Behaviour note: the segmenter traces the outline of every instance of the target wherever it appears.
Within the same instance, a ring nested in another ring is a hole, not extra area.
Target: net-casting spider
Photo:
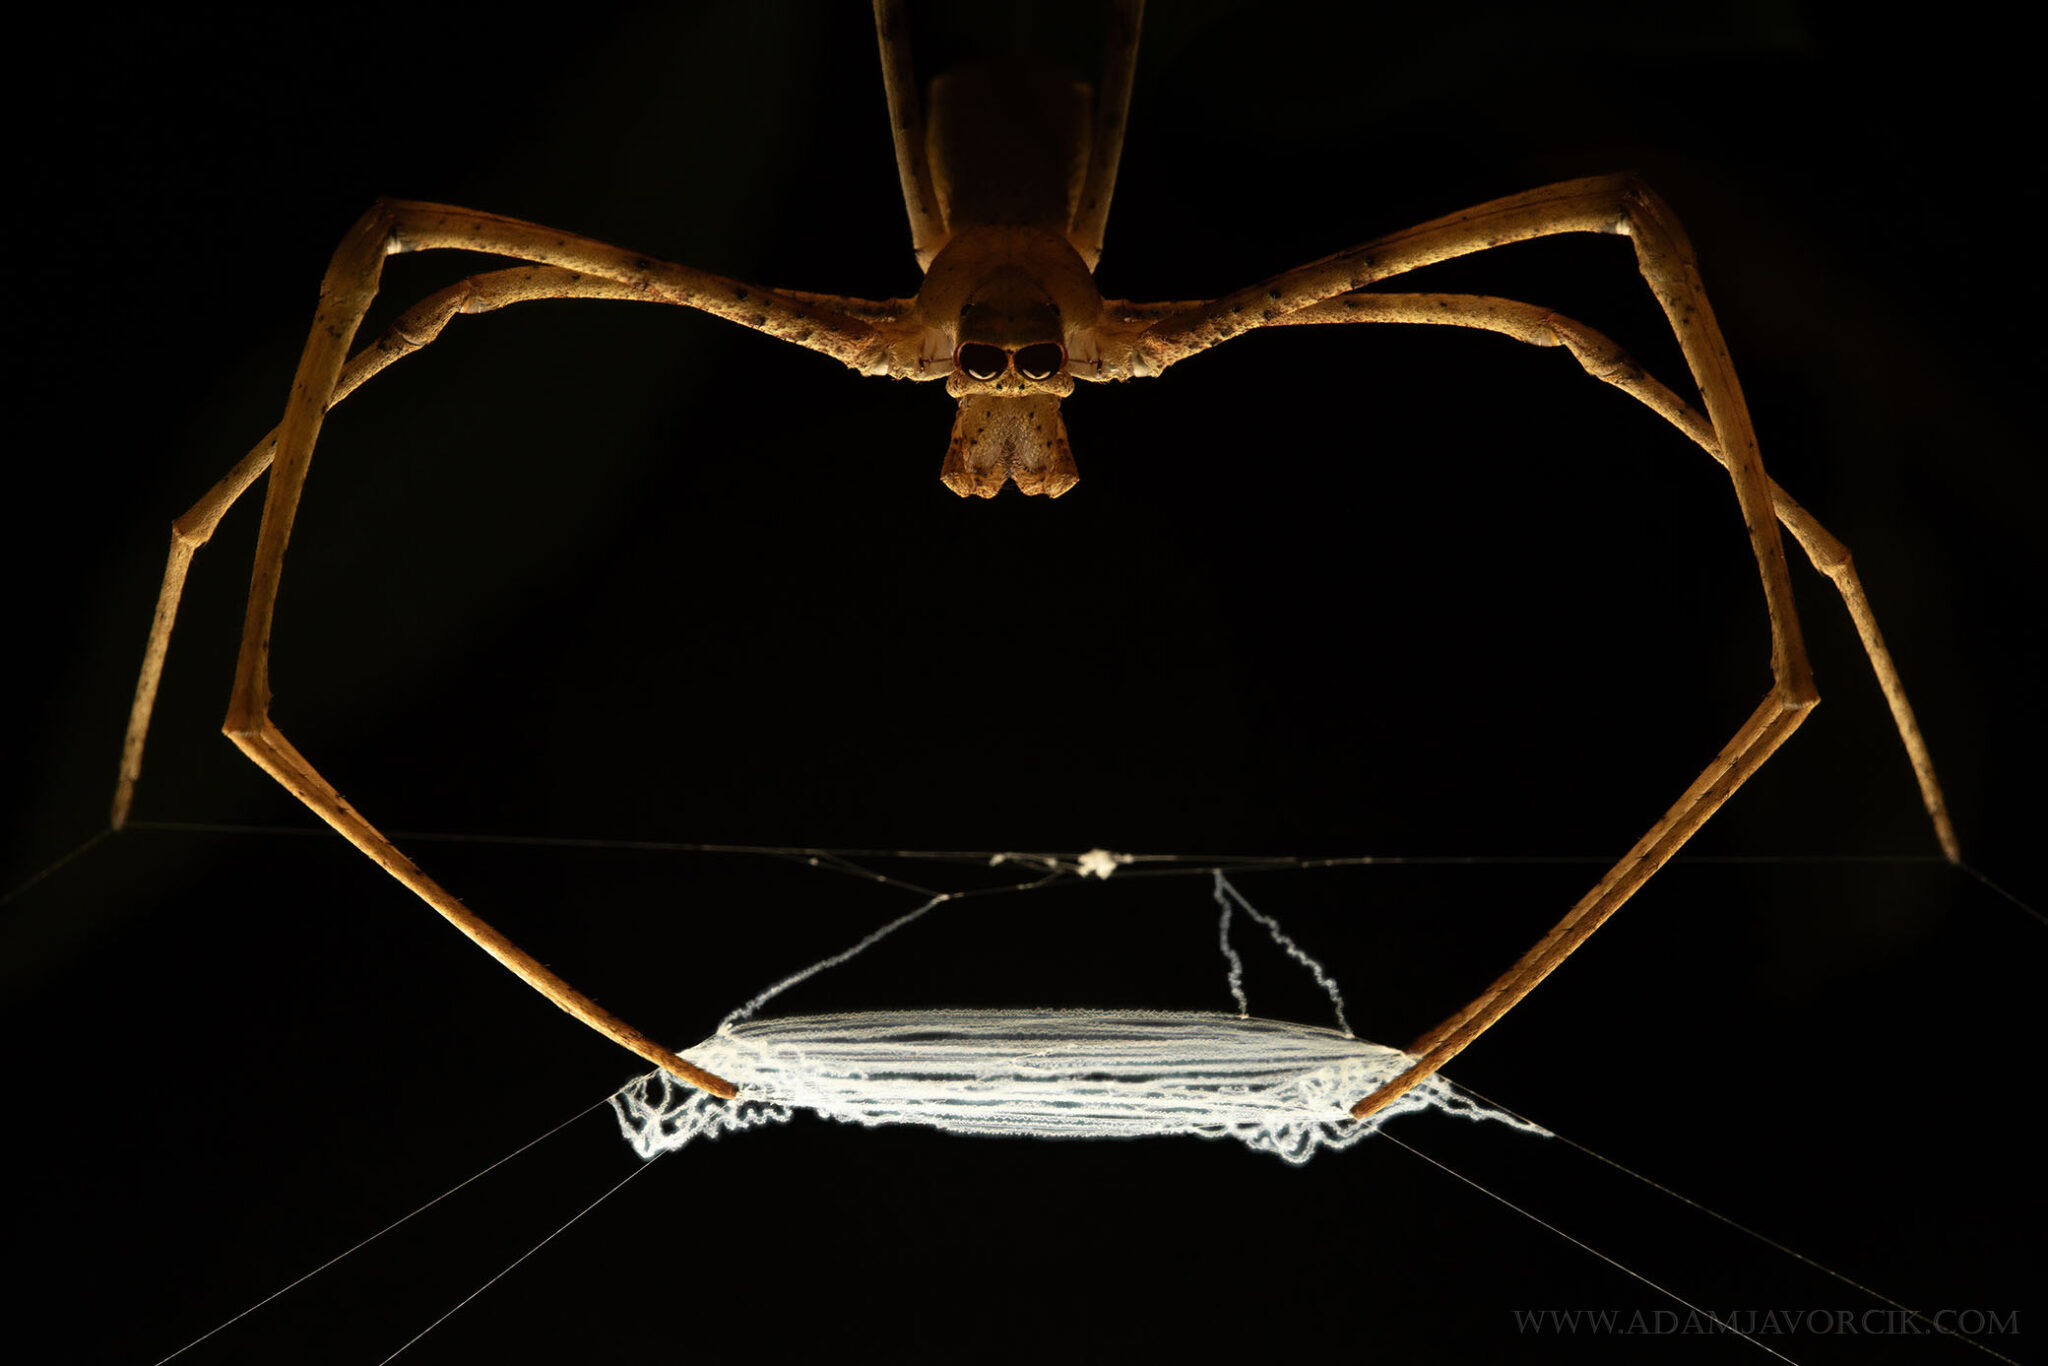
[[[1351,1109],[1363,1119],[1435,1071],[1506,1013],[1654,875],[1787,738],[1817,701],[1781,548],[1780,523],[1842,594],[1891,708],[1944,851],[1957,847],[1923,740],[1845,548],[1765,474],[1740,387],[1684,232],[1662,199],[1630,174],[1574,180],[1508,196],[1367,242],[1210,301],[1145,303],[1102,297],[1094,280],[1124,136],[1142,7],[1136,0],[1113,4],[1101,78],[1092,88],[1032,72],[980,67],[948,72],[922,93],[912,68],[903,4],[877,0],[876,21],[898,169],[923,285],[913,298],[876,300],[761,288],[511,218],[422,202],[382,201],[355,224],[332,259],[282,422],[178,522],[124,748],[112,821],[124,823],[186,571],[225,511],[267,469],[271,473],[226,732],[244,752],[328,823],[536,990],[624,1047],[715,1095],[734,1090],[604,1011],[446,892],[346,801],[269,719],[268,643],[283,557],[324,413],[385,367],[433,342],[452,318],[536,299],[593,298],[685,305],[839,360],[863,374],[944,383],[959,407],[940,477],[955,493],[992,497],[1007,483],[1027,494],[1062,495],[1078,478],[1059,408],[1076,383],[1145,379],[1256,328],[1305,324],[1414,323],[1489,330],[1535,346],[1564,347],[1588,373],[1641,402],[1690,438],[1727,469],[1748,529],[1770,621],[1772,687],[1750,717],[1663,816],[1542,939],[1487,988],[1409,1046],[1413,1066]],[[1685,357],[1702,400],[1699,410],[1646,373],[1606,337],[1571,318],[1513,300],[1465,294],[1383,292],[1385,282],[1432,263],[1569,232],[1626,236]],[[442,249],[479,251],[524,263],[463,280],[413,306],[368,348],[348,354],[389,254]]]

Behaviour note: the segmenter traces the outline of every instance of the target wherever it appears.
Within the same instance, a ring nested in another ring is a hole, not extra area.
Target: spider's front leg
[[[1704,400],[1749,531],[1771,621],[1773,690],[1788,707],[1809,708],[1818,700],[1806,658],[1766,479],[1745,401],[1684,232],[1666,204],[1635,176],[1622,175],[1570,181],[1490,202],[1353,248],[1212,301],[1179,310],[1147,327],[1134,346],[1150,373],[1284,317],[1427,265],[1521,241],[1581,231],[1630,237],[1643,275],[1667,317]]]
[[[117,824],[139,769],[142,737],[186,566],[221,514],[269,464],[270,476],[232,698],[223,729],[242,751],[334,828],[520,978],[577,1019],[687,1083],[730,1098],[732,1084],[683,1060],[605,1011],[490,926],[425,874],[341,796],[289,742],[269,716],[269,641],[284,554],[324,414],[340,396],[384,365],[430,340],[457,310],[496,307],[523,298],[579,295],[667,302],[700,309],[870,371],[886,364],[888,329],[832,305],[856,303],[764,290],[516,220],[440,205],[386,201],[357,222],[336,253],[322,282],[320,306],[298,368],[284,417],[272,438],[260,443],[174,530],[173,548],[133,716],[116,803]],[[400,321],[387,345],[347,362],[348,349],[377,290],[384,257],[392,253],[447,247],[537,262],[541,271],[500,272],[443,292]]]
[[[1392,301],[1360,290],[1419,267],[1518,241],[1578,231],[1629,236],[1642,274],[1672,327],[1707,409],[1703,432],[1691,432],[1730,473],[1761,578],[1772,633],[1772,687],[1751,717],[1658,822],[1541,940],[1483,992],[1411,1045],[1417,1061],[1399,1077],[1358,1102],[1351,1113],[1362,1120],[1435,1072],[1515,1005],[1648,881],[1791,734],[1818,699],[1803,644],[1777,524],[1782,516],[1843,591],[1861,630],[1869,617],[1844,550],[1766,477],[1744,398],[1686,237],[1667,205],[1632,175],[1572,181],[1484,204],[1318,261],[1216,300],[1173,308],[1140,333],[1133,344],[1139,371],[1152,373],[1254,328],[1287,321],[1427,321],[1488,328],[1542,344],[1568,346],[1589,372],[1618,384],[1684,428],[1689,409],[1660,386],[1636,384],[1629,362],[1594,332],[1512,301],[1424,295]],[[1918,731],[1871,618],[1863,634],[1913,758],[1945,849],[1954,857],[1954,844]]]
[[[209,542],[223,516],[270,466],[277,448],[278,428],[271,429],[189,509],[172,523],[171,543],[133,700],[110,815],[110,826],[117,831],[125,825],[141,773],[144,748],[184,588],[196,552]],[[383,370],[435,341],[455,315],[484,313],[535,299],[600,299],[647,301],[649,296],[614,281],[547,266],[526,266],[469,277],[424,299],[393,322],[383,336],[351,358],[340,374],[327,406],[338,404]]]

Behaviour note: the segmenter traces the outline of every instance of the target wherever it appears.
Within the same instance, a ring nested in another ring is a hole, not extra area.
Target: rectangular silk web
[[[1221,946],[1240,1013],[1119,1010],[979,1009],[884,1011],[752,1019],[759,1006],[798,982],[847,960],[951,898],[940,896],[839,953],[786,978],[728,1017],[713,1035],[681,1056],[739,1086],[740,1097],[728,1102],[655,1071],[611,1098],[623,1133],[644,1158],[681,1147],[693,1139],[787,1120],[799,1109],[862,1125],[921,1124],[957,1133],[1062,1138],[1106,1138],[1180,1134],[1236,1140],[1299,1164],[1323,1148],[1347,1148],[1395,1116],[1434,1108],[1470,1119],[1491,1119],[1541,1135],[1540,1127],[1461,1095],[1441,1076],[1430,1077],[1363,1122],[1350,1118],[1349,1107],[1401,1073],[1415,1060],[1398,1050],[1355,1038],[1344,1023],[1342,995],[1322,967],[1218,872],[1213,877]],[[1242,988],[1243,966],[1229,939],[1233,913],[1240,910],[1267,929],[1284,953],[1303,964],[1330,996],[1340,1029],[1252,1017]]]

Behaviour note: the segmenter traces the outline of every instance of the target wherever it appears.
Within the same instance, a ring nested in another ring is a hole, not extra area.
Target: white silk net
[[[635,1080],[610,1100],[624,1135],[644,1158],[681,1147],[693,1140],[789,1120],[798,1109],[861,1125],[922,1124],[956,1133],[1051,1138],[1114,1138],[1167,1135],[1231,1138],[1294,1163],[1359,1142],[1394,1117],[1433,1109],[1470,1119],[1493,1120],[1542,1135],[1540,1127],[1472,1099],[1440,1075],[1431,1076],[1364,1121],[1352,1120],[1349,1107],[1404,1071],[1414,1058],[1351,1034],[1338,987],[1317,963],[1220,873],[1213,876],[1219,938],[1238,1012],[1066,1009],[923,1009],[753,1018],[762,1004],[797,983],[854,956],[950,898],[937,897],[854,945],[779,982],[727,1017],[707,1040],[681,1052],[685,1059],[737,1085],[740,1096],[728,1102],[657,1071]],[[1233,916],[1240,911],[1263,926],[1281,949],[1311,972],[1333,1002],[1337,1028],[1252,1017],[1242,984],[1243,964],[1229,940]]]

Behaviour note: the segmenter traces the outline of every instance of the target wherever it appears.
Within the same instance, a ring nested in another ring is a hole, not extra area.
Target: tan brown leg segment
[[[1156,370],[1242,333],[1428,264],[1518,241],[1571,232],[1613,233],[1631,237],[1639,268],[1674,332],[1702,397],[1717,449],[1733,483],[1761,578],[1772,636],[1770,694],[1724,751],[1622,861],[1529,952],[1491,987],[1416,1043],[1417,1064],[1355,1105],[1353,1117],[1367,1117],[1434,1072],[1505,1013],[1622,905],[1769,756],[1818,700],[1805,653],[1770,491],[1743,396],[1686,237],[1666,204],[1633,176],[1616,176],[1573,181],[1490,202],[1323,259],[1211,302],[1166,316],[1139,336],[1139,351]]]
[[[1191,355],[1294,313],[1426,265],[1487,250],[1511,242],[1577,232],[1627,235],[1635,247],[1639,269],[1675,333],[1718,437],[1757,559],[1772,629],[1772,678],[1785,699],[1809,706],[1816,701],[1759,452],[1741,390],[1684,232],[1667,205],[1636,177],[1621,175],[1566,182],[1483,204],[1300,267],[1253,286],[1162,318],[1141,333],[1136,346],[1154,374]]]
[[[1364,1119],[1437,1071],[1500,1018],[1556,968],[1657,872],[1803,721],[1811,707],[1785,701],[1774,689],[1730,742],[1666,814],[1551,931],[1485,991],[1409,1046],[1408,1052],[1419,1056],[1406,1072],[1355,1104],[1350,1113],[1356,1119]]]
[[[209,541],[223,515],[271,464],[278,432],[273,428],[187,512],[173,522],[170,550],[125,736],[110,822],[116,831],[125,825],[140,774],[145,742],[184,586],[195,552]],[[397,319],[379,341],[355,355],[343,369],[329,406],[339,403],[380,370],[433,341],[455,314],[485,312],[530,299],[599,298],[652,301],[650,296],[613,281],[543,266],[528,266],[472,277],[431,296]]]
[[[684,1080],[722,1097],[736,1094],[731,1084],[673,1055],[583,997],[433,883],[339,796],[263,717],[257,735],[229,734],[260,766],[498,960],[564,1010]],[[655,297],[629,285],[547,266],[528,266],[472,277],[427,298],[399,318],[379,341],[352,358],[339,374],[325,406],[332,407],[382,369],[434,340],[457,312],[484,312],[530,299],[579,297],[648,300]],[[113,812],[114,827],[124,823],[140,768],[147,730],[183,586],[194,552],[209,539],[224,512],[270,466],[277,449],[281,427],[266,435],[195,507],[174,523],[172,545],[125,741]]]
[[[1346,295],[1277,320],[1277,325],[1353,322],[1385,322],[1448,325],[1490,330],[1536,346],[1565,347],[1588,374],[1620,389],[1669,421],[1725,467],[1727,463],[1708,421],[1603,334],[1561,314],[1518,301],[1482,296],[1434,294],[1380,294],[1364,292]],[[1847,548],[1773,480],[1767,480],[1773,512],[1816,568],[1833,582],[1852,618],[1911,763],[1922,798],[1946,858],[1959,862],[1959,846],[1927,745]]]
[[[1088,166],[1068,237],[1091,272],[1097,268],[1102,250],[1109,210],[1120,161],[1134,79],[1139,35],[1143,16],[1143,0],[1116,0],[1109,8],[1110,29],[1101,76],[1094,92]]]
[[[912,234],[913,247],[921,270],[928,268],[949,237],[931,170],[926,129],[922,114],[922,96],[913,67],[906,5],[900,0],[873,0],[880,56],[901,187]]]
[[[239,747],[277,781],[505,967],[568,1014],[679,1079],[726,1099],[738,1093],[733,1084],[680,1058],[595,1004],[472,912],[420,870],[344,800],[291,745],[266,716],[227,731]]]
[[[805,347],[834,355],[857,368],[868,368],[885,348],[873,325],[802,300],[657,261],[531,224],[448,206],[390,201],[376,206],[349,232],[331,262],[321,288],[321,301],[277,434],[232,699],[223,729],[249,756],[352,842],[534,989],[607,1037],[691,1084],[726,1097],[735,1093],[732,1085],[691,1065],[609,1015],[499,934],[426,876],[360,815],[292,748],[269,717],[268,649],[282,564],[320,426],[340,384],[347,349],[375,295],[385,255],[398,251],[455,248],[508,256],[607,279],[638,294],[707,311]]]

